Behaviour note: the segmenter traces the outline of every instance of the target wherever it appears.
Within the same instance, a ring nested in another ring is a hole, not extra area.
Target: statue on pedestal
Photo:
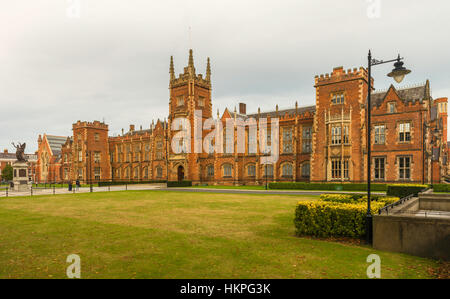
[[[17,160],[12,163],[13,171],[13,181],[14,191],[27,191],[31,188],[31,184],[28,177],[28,165],[26,157],[24,152],[25,152],[26,143],[15,145],[13,142],[12,144],[16,149],[16,156]]]
[[[22,162],[26,162],[27,160],[24,153],[25,151],[26,143],[20,144],[22,143],[18,143],[18,145],[16,146],[13,141],[12,145],[16,148],[16,155],[17,161]]]

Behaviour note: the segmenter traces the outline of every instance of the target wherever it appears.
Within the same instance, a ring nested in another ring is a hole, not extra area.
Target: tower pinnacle
[[[174,80],[175,79],[174,66],[173,60],[173,56],[171,56],[170,61],[170,67],[169,71],[170,75],[170,80]]]
[[[208,81],[210,81],[211,73],[210,63],[210,59],[208,56],[207,61],[206,76],[205,80],[206,79]]]

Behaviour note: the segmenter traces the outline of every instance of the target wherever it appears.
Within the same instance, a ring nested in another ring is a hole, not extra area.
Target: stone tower
[[[313,151],[311,161],[311,181],[319,182],[328,181],[351,181],[356,182],[365,180],[364,162],[364,154],[366,146],[365,131],[365,108],[368,86],[368,72],[363,68],[345,71],[342,67],[336,67],[331,74],[320,75],[315,77],[316,99],[316,114],[314,119],[313,138]]]
[[[169,106],[168,131],[169,142],[172,140],[172,136],[178,133],[177,128],[170,129],[175,119],[180,118],[185,118],[189,120],[191,133],[190,151],[179,153],[174,153],[169,143],[169,181],[182,179],[191,180],[199,180],[200,170],[198,160],[200,154],[194,152],[194,115],[195,111],[201,111],[202,119],[201,126],[204,120],[212,117],[211,86],[211,75],[210,58],[207,59],[206,74],[204,78],[202,74],[196,74],[192,48],[189,51],[188,65],[184,68],[184,72],[175,77],[173,57],[171,57],[169,70],[170,78],[169,88],[170,92]]]

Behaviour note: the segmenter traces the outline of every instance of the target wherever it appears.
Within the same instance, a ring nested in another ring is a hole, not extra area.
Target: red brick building
[[[78,122],[73,125],[73,136],[49,140],[57,149],[47,146],[40,137],[39,164],[41,181],[52,178],[52,172],[42,165],[49,161],[55,177],[64,180],[100,181],[105,180],[139,181],[162,180],[191,180],[196,184],[261,184],[267,181],[307,181],[322,182],[327,181],[362,182],[366,180],[366,103],[368,88],[368,75],[364,68],[345,71],[342,67],[335,68],[331,74],[315,76],[316,106],[299,107],[297,103],[290,109],[279,110],[277,104],[274,111],[247,114],[245,103],[239,104],[239,109],[227,109],[220,115],[218,110],[212,126],[200,130],[201,141],[204,149],[198,153],[194,150],[198,143],[195,132],[195,111],[201,111],[202,115],[199,121],[204,124],[213,117],[211,93],[211,69],[208,57],[205,76],[196,73],[192,50],[190,50],[188,64],[183,73],[176,76],[172,57],[169,69],[169,114],[166,120],[153,122],[150,128],[136,130],[134,125],[130,125],[129,131],[115,137],[108,137],[108,126],[100,122]],[[432,99],[428,81],[422,85],[400,89],[392,86],[385,92],[373,92],[372,163],[372,180],[382,182],[430,182],[432,173],[434,182],[440,181],[447,173],[447,98]],[[265,165],[261,162],[267,155],[261,151],[261,140],[271,141],[270,136],[278,132],[262,131],[259,124],[265,119],[270,123],[272,119],[279,119],[278,159],[275,164]],[[232,138],[223,137],[223,151],[209,151],[220,137],[208,144],[202,141],[221,123],[224,128],[227,120],[232,122]],[[174,137],[186,128],[177,121],[181,118],[187,119],[190,126],[190,152],[185,141],[174,141]],[[238,151],[238,139],[239,123],[244,123],[244,151]],[[176,154],[171,147],[172,142],[179,142],[180,151]],[[249,144],[256,144],[256,150],[252,150]]]

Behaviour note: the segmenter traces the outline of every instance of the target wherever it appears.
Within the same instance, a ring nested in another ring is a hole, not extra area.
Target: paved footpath
[[[162,188],[159,186],[148,184],[139,184],[133,185],[123,185],[100,187],[93,187],[92,192],[101,192],[135,190],[169,191],[172,192],[194,192],[217,193],[248,194],[258,194],[262,195],[266,194],[281,195],[319,195],[325,193],[345,193],[366,194],[366,192],[331,191],[293,190],[263,190],[241,189],[224,189],[202,188]],[[7,195],[6,190],[2,189],[0,191],[0,197],[7,197],[38,195],[69,194],[82,193],[90,193],[90,187],[82,187],[77,190],[68,191],[68,188],[58,188],[33,188],[32,193],[31,191],[21,192],[17,192],[9,190]],[[372,195],[386,195],[382,192],[373,192]]]

